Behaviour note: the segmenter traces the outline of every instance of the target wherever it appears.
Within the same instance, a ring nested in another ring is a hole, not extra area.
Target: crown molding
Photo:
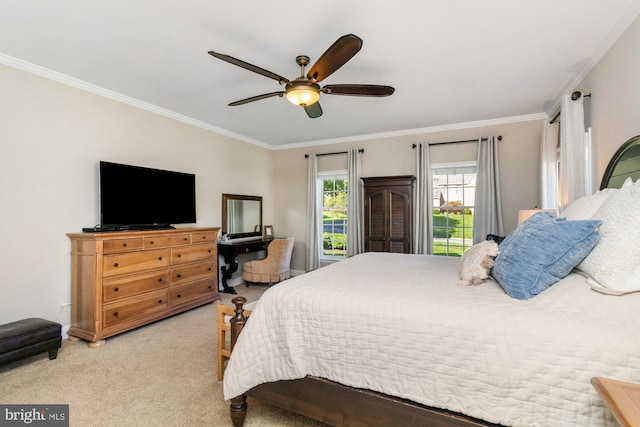
[[[549,118],[552,117],[560,110],[562,98],[565,94],[572,93],[584,79],[606,54],[616,42],[636,19],[640,16],[640,0],[634,0],[625,13],[618,21],[614,27],[600,44],[594,50],[589,58],[583,61],[582,65],[577,71],[574,76],[567,81],[562,89],[553,100],[546,103],[544,108]]]
[[[545,120],[549,118],[545,112],[531,114],[477,121],[427,127],[380,133],[360,135],[349,137],[322,140],[300,143],[296,143],[273,147],[274,150],[279,150],[310,147],[322,145],[356,142],[368,140],[398,137],[425,134],[465,129],[514,123],[538,120]]]
[[[62,84],[76,88],[110,99],[144,110],[169,118],[226,136],[268,149],[272,149],[272,146],[265,143],[189,117],[122,94],[87,82],[34,64],[2,53],[0,53],[0,63]]]

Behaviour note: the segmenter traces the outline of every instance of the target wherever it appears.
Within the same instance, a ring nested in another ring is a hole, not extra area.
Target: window
[[[473,231],[476,178],[477,167],[475,162],[462,162],[446,164],[432,164],[432,171],[433,187],[432,191],[433,197],[433,255],[461,256],[464,251],[473,245]]]
[[[322,207],[322,249],[321,258],[325,259],[346,258],[346,249],[347,241],[346,237],[347,229],[348,176],[346,171],[338,172],[324,172],[318,174],[318,178],[321,182],[323,191],[321,192],[322,202],[317,204]]]

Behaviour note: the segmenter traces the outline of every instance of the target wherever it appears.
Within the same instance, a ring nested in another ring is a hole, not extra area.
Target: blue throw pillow
[[[542,211],[531,217],[512,232],[499,246],[500,251],[491,274],[511,297],[522,300],[528,299],[538,294],[570,273],[572,269],[584,259],[598,242],[599,234],[598,228],[603,222],[598,220],[590,220],[568,221],[564,218],[555,218],[554,214]]]

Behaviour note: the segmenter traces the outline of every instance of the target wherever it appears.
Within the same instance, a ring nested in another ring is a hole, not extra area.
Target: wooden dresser
[[[67,234],[71,241],[72,288],[71,293],[71,324],[68,336],[86,340],[94,347],[104,344],[106,338],[215,300],[219,300],[217,270],[217,240],[219,228],[184,228],[172,230],[138,231]]]

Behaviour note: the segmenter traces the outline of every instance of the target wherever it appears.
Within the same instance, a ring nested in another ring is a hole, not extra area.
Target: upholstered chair
[[[243,278],[247,287],[252,283],[266,283],[270,285],[289,278],[290,276],[290,266],[291,258],[294,242],[294,237],[283,239],[274,239],[269,245],[267,251],[267,256],[265,259],[249,261],[243,264]]]

